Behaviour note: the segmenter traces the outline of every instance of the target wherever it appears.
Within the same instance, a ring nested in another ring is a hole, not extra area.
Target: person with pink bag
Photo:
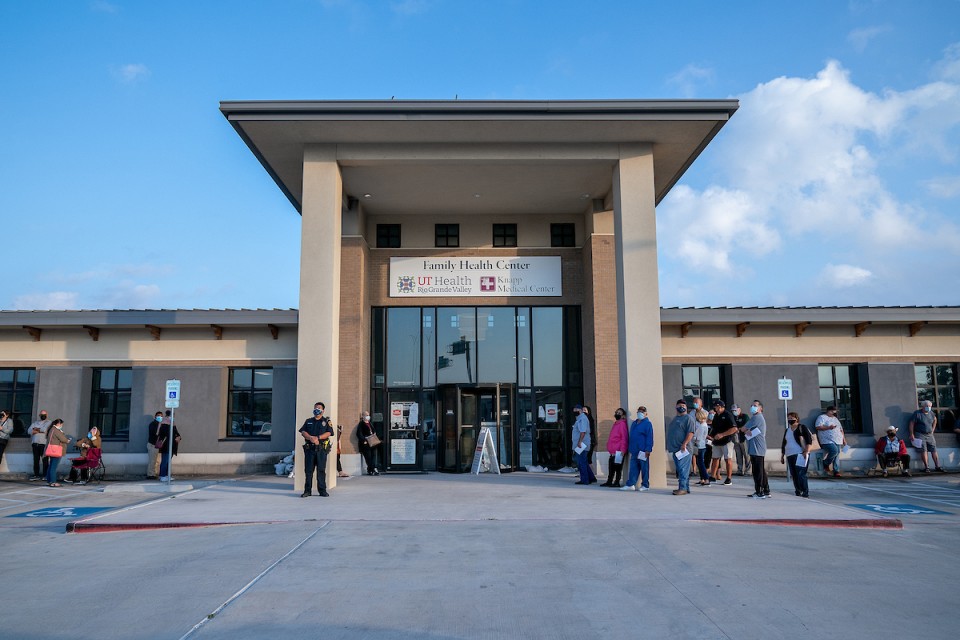
[[[70,442],[72,438],[63,432],[63,427],[64,421],[61,419],[56,419],[51,424],[47,431],[47,446],[45,450],[45,455],[49,461],[46,479],[50,487],[60,487],[61,485],[57,481],[57,467],[64,454],[65,448]]]

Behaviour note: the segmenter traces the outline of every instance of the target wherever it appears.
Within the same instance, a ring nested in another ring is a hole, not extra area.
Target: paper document
[[[688,456],[691,455],[689,451],[685,450],[675,452],[675,457],[678,461],[683,459]]]
[[[642,451],[639,451],[637,455],[637,459],[641,461],[643,461],[647,460],[647,456],[646,452]]]
[[[798,454],[795,462],[795,466],[799,468],[806,468],[808,464],[809,454],[805,456],[801,454]]]
[[[911,445],[915,448],[919,449],[923,447],[923,441],[919,438],[915,438],[911,440]]]
[[[851,448],[849,445],[843,445],[842,450],[841,448],[841,453],[846,454],[848,454],[850,452]]]
[[[760,430],[757,426],[751,430],[745,435],[745,439],[749,441],[756,437],[760,435]]]
[[[579,454],[586,450],[587,448],[584,444],[580,444],[574,449],[575,453]]]
[[[623,462],[623,452],[621,451],[616,451],[614,455],[614,462],[618,464]]]

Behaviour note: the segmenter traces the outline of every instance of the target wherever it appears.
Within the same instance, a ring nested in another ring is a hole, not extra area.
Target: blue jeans
[[[585,450],[579,454],[575,454],[580,477],[580,482],[584,484],[588,484],[597,480],[589,464],[588,456],[589,456],[588,450]]]
[[[809,493],[807,474],[808,469],[806,466],[802,467],[796,467],[796,461],[799,454],[795,454],[786,457],[788,467],[795,489],[795,494],[804,497],[808,497]],[[812,455],[808,457],[808,466],[812,459]]]
[[[164,449],[161,454],[160,471],[160,477],[164,477],[169,476],[170,456],[167,449]]]
[[[645,460],[641,461],[636,458],[636,454],[628,454],[630,457],[630,464],[627,482],[625,486],[635,486],[640,478],[642,487],[649,488],[649,460]]]
[[[840,445],[833,443],[822,443],[821,448],[823,451],[823,461],[824,471],[827,467],[832,466],[832,472],[839,472],[839,456],[841,449]]]
[[[705,458],[706,448],[700,449],[699,447],[696,454],[697,458],[697,463],[699,474],[701,481],[706,481],[709,477],[709,475]]]
[[[678,476],[679,485],[678,489],[682,490],[689,491],[689,476],[691,467],[692,457],[691,455],[686,456],[680,460],[676,459],[675,452],[669,452],[674,462]]]
[[[55,483],[57,479],[57,468],[60,461],[60,457],[48,457],[49,463],[46,479],[49,484]]]

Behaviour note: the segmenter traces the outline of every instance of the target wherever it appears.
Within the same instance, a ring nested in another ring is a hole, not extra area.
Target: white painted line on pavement
[[[943,488],[933,485],[929,485],[917,483],[917,485],[908,485],[898,491],[891,488],[883,488],[864,486],[861,488],[871,491],[888,494],[910,499],[933,502],[950,506],[960,509],[960,498],[956,489]],[[932,497],[930,495],[954,498],[956,500],[943,500]],[[913,486],[920,490],[922,491],[916,491]],[[923,491],[928,491],[928,493],[923,493]]]

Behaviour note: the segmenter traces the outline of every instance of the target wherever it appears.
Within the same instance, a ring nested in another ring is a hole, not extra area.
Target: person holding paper
[[[781,465],[785,458],[794,487],[795,487],[795,496],[809,498],[809,493],[807,473],[810,449],[812,445],[813,437],[808,428],[800,422],[799,414],[791,411],[788,415],[788,428],[785,432],[781,446]]]
[[[712,458],[709,477],[711,481],[719,481],[721,460],[724,460],[726,477],[723,483],[725,485],[731,485],[732,481],[734,450],[734,440],[736,439],[738,430],[735,422],[727,411],[723,400],[718,399],[714,401],[714,415],[710,425],[710,438],[712,442]]]
[[[824,474],[830,475],[832,466],[832,476],[837,477],[842,477],[839,466],[839,459],[841,448],[846,445],[845,437],[842,426],[837,416],[837,406],[829,405],[825,412],[818,417],[815,423],[815,427],[823,453]]]
[[[637,416],[630,428],[628,442],[630,462],[627,481],[620,491],[638,491],[637,484],[639,477],[641,484],[639,491],[649,491],[649,458],[653,450],[654,440],[652,423],[646,415],[647,411],[646,407],[641,405],[637,410]]]
[[[708,420],[709,414],[705,411],[701,409],[695,412],[695,417],[697,425],[693,441],[693,445],[696,450],[696,461],[700,479],[697,484],[701,486],[710,486],[710,477],[707,466],[705,453],[707,449],[707,437],[709,430]]]
[[[589,462],[588,458],[591,440],[590,435],[590,425],[587,417],[583,412],[582,404],[576,404],[574,408],[575,419],[572,430],[572,439],[574,456],[579,470],[580,478],[575,484],[588,485],[597,481]]]
[[[932,454],[936,472],[945,472],[940,465],[934,433],[937,427],[938,421],[930,400],[925,400],[920,403],[920,408],[914,412],[909,423],[910,438],[913,446],[919,450],[921,460],[924,466],[923,473],[930,473],[928,462],[928,451]]]
[[[689,493],[689,478],[691,463],[691,454],[688,447],[693,438],[696,428],[696,422],[693,416],[688,413],[686,402],[682,399],[677,401],[676,408],[677,415],[671,422],[666,431],[666,447],[675,465],[679,484],[678,489],[673,491],[673,495],[685,495]]]
[[[755,492],[747,496],[756,499],[765,499],[771,497],[765,465],[766,443],[766,426],[763,414],[763,405],[756,399],[749,408],[751,417],[741,430],[747,439],[748,451],[750,456],[755,488]]]
[[[879,438],[875,446],[875,452],[879,466],[882,470],[883,477],[887,477],[887,466],[895,462],[899,463],[902,469],[901,476],[910,477],[909,466],[910,468],[910,457],[907,453],[906,445],[903,440],[898,438],[897,433],[897,428],[892,425],[887,428],[885,437]]]
[[[625,409],[619,407],[615,413],[615,422],[611,429],[606,446],[609,456],[607,481],[601,486],[610,487],[620,487],[624,457],[628,449],[628,432]]]

